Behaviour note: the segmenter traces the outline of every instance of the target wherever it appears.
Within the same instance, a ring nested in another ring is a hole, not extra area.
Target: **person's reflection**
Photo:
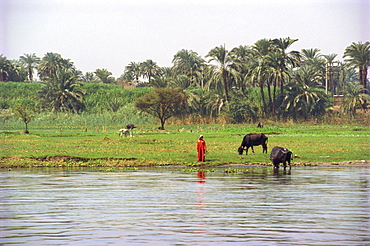
[[[199,171],[197,174],[197,182],[200,183],[205,183],[206,175],[205,177],[205,172]]]
[[[197,184],[198,182],[197,191],[197,208],[196,208],[198,212],[197,215],[197,222],[199,226],[198,232],[204,232],[203,228],[205,223],[204,222],[204,196],[205,194],[204,185],[206,181],[206,179],[205,172],[203,172],[199,171],[197,174]]]

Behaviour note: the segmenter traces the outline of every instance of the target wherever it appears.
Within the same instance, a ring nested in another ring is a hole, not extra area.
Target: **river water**
[[[370,168],[294,168],[290,171],[281,169],[276,172],[270,167],[246,168],[241,172],[229,174],[222,171],[194,173],[165,169],[130,171],[102,172],[87,170],[72,170],[48,169],[0,171],[0,245],[370,245]]]

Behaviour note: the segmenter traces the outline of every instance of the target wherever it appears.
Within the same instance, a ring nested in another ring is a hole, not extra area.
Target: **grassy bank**
[[[370,156],[370,129],[365,126],[321,126],[303,125],[281,126],[268,126],[262,129],[258,129],[253,125],[206,125],[196,126],[192,125],[182,126],[169,125],[166,131],[158,131],[154,126],[143,126],[134,130],[134,138],[119,138],[118,131],[114,126],[88,130],[80,127],[76,128],[61,129],[57,127],[33,128],[32,134],[26,134],[13,130],[0,130],[0,136],[1,146],[0,165],[4,168],[46,166],[99,166],[113,168],[121,168],[156,165],[183,165],[189,167],[197,167],[195,145],[199,134],[204,134],[208,149],[205,165],[209,167],[223,165],[235,164],[250,165],[270,165],[269,154],[263,154],[261,146],[255,147],[255,155],[250,150],[248,155],[239,156],[237,150],[244,135],[253,132],[264,132],[268,137],[269,153],[273,146],[282,146],[292,150],[295,156],[293,165],[343,165],[350,163],[369,164]]]

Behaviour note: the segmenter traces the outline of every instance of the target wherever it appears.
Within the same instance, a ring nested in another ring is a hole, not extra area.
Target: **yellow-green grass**
[[[0,166],[5,167],[60,166],[96,166],[127,167],[161,165],[174,165],[197,166],[195,145],[200,134],[204,135],[208,150],[205,166],[214,166],[234,164],[255,165],[270,165],[269,154],[273,146],[281,146],[290,149],[295,155],[293,165],[315,165],[319,163],[329,163],[340,166],[343,162],[358,161],[368,163],[370,159],[370,129],[366,126],[318,126],[308,125],[272,126],[259,129],[252,125],[208,125],[196,126],[192,125],[182,126],[169,125],[166,131],[158,131],[152,126],[145,126],[134,130],[134,138],[119,138],[117,129],[112,127],[86,132],[82,129],[75,129],[71,128],[63,130],[56,128],[32,128],[32,134],[25,134],[15,131],[0,131]],[[253,132],[264,132],[268,137],[268,154],[263,154],[261,145],[254,147],[255,154],[249,149],[248,155],[236,153],[244,135]]]

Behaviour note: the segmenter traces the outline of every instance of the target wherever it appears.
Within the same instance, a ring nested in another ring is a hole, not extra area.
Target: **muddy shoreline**
[[[151,161],[147,160],[143,161],[132,158],[85,158],[69,156],[53,156],[37,158],[17,156],[13,156],[7,157],[0,158],[0,169],[13,168],[52,167],[105,167],[114,168],[137,167],[137,168],[144,167],[167,166],[188,166],[188,163],[164,163],[156,161]],[[319,161],[315,162],[300,162],[298,161],[292,162],[292,167],[301,167],[305,166],[314,167],[370,167],[370,160],[352,160],[350,161],[328,162]],[[202,163],[195,163],[190,166],[195,167],[207,168],[224,167],[272,166],[272,164],[268,162],[254,163],[218,163],[209,161]]]

